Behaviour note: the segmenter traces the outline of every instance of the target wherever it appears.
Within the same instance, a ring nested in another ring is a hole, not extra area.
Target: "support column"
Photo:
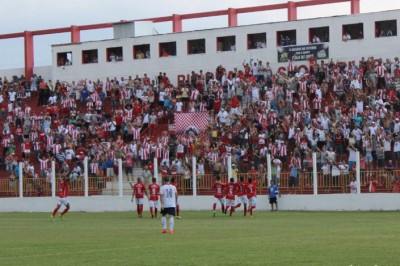
[[[196,177],[197,171],[196,172],[197,167],[197,161],[195,156],[192,156],[192,184],[193,192],[193,196],[197,196],[197,175]]]
[[[356,176],[357,190],[357,194],[361,194],[361,186],[360,169],[360,153],[358,150],[356,153]]]
[[[153,175],[154,179],[155,177],[157,181],[155,181],[159,184],[160,179],[159,181],[158,178],[158,161],[156,157],[154,157],[153,160],[154,169],[152,170],[154,170]]]
[[[313,193],[314,195],[318,195],[318,182],[317,167],[317,163],[316,154],[314,151],[312,154],[313,170]]]
[[[360,12],[360,0],[351,0],[351,14],[359,14]]]
[[[33,74],[34,62],[34,50],[33,33],[29,31],[25,31],[24,34],[24,49],[25,57],[24,56],[25,63],[25,81],[29,81]]]
[[[17,180],[20,180],[18,181],[19,187],[19,198],[23,198],[23,182],[24,184],[23,177],[23,167],[24,167],[22,162],[20,162],[19,165],[18,172],[18,176]]]
[[[80,41],[80,30],[79,26],[72,25],[71,28],[71,43],[79,43]]]
[[[53,199],[55,196],[56,198],[56,175],[55,166],[55,162],[53,159],[51,162],[51,168],[52,172],[51,177],[51,189]]]
[[[288,15],[288,21],[292,21],[297,20],[297,8],[296,3],[292,1],[288,1],[287,3]]]
[[[122,166],[122,160],[120,159],[118,159],[118,181],[119,193],[119,197],[122,197],[123,195],[123,183]]]
[[[272,174],[271,156],[268,152],[267,155],[267,169],[268,187],[271,186]],[[279,184],[274,184],[277,185]]]
[[[84,159],[84,197],[88,197],[89,186],[88,175],[88,159],[86,156]]]
[[[228,8],[228,27],[234,27],[238,25],[238,22],[237,13],[236,9],[232,8]]]
[[[181,16],[177,14],[173,14],[172,16],[173,32],[182,32],[182,20]]]
[[[230,180],[232,177],[232,156],[230,153],[227,160],[227,166],[228,178],[227,182],[230,182]],[[237,181],[236,179],[235,182]]]

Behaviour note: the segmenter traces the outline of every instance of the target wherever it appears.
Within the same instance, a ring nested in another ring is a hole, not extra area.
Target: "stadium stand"
[[[399,59],[383,61],[370,57],[356,62],[316,61],[310,58],[308,66],[297,66],[290,62],[288,66],[274,71],[261,62],[254,67],[245,62],[240,70],[227,70],[222,65],[205,73],[192,73],[190,80],[179,84],[171,84],[166,74],[158,76],[153,84],[148,77],[108,79],[104,81],[81,80],[71,83],[60,81],[45,81],[34,75],[28,83],[24,78],[2,79],[0,105],[2,121],[1,127],[2,157],[0,174],[1,196],[15,196],[15,180],[18,175],[18,162],[23,162],[28,195],[48,195],[51,160],[58,165],[64,161],[68,163],[78,196],[81,192],[84,157],[89,158],[89,174],[92,179],[90,194],[101,194],[106,181],[112,180],[119,170],[115,161],[122,158],[125,180],[132,180],[154,169],[153,158],[158,158],[160,175],[177,175],[181,193],[189,193],[192,185],[187,181],[192,156],[196,156],[199,194],[209,194],[214,177],[218,175],[226,179],[228,155],[232,155],[233,177],[254,175],[260,178],[260,193],[266,189],[266,154],[272,157],[272,174],[285,193],[312,193],[312,153],[316,151],[321,193],[347,192],[350,181],[354,175],[355,151],[361,151],[362,189],[367,191],[374,187],[381,192],[398,191],[399,182],[396,177],[400,156]],[[206,130],[188,127],[178,134],[174,118],[179,114],[195,115],[201,112],[206,114]]]

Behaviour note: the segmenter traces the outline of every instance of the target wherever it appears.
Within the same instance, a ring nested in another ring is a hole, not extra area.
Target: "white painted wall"
[[[8,80],[12,80],[12,77],[16,75],[16,76],[20,77],[21,75],[25,75],[25,71],[24,68],[14,68],[12,69],[0,69],[0,76],[2,79],[6,76]],[[33,73],[37,75],[38,76],[42,76],[46,81],[52,79],[52,66],[42,66],[38,67],[34,67],[34,69]]]
[[[316,195],[284,195],[278,199],[279,209],[287,211],[353,211],[400,211],[400,194],[382,193],[376,193],[374,194],[338,194]],[[107,211],[112,212],[129,211],[136,210],[136,205],[130,201],[131,197],[127,196],[120,197],[114,196],[93,196],[89,197],[70,197],[71,212],[102,212]],[[0,199],[0,212],[51,212],[56,205],[58,199],[49,197],[42,197],[38,198],[4,198]],[[179,200],[181,210],[212,210],[213,196],[199,196],[195,197],[189,196],[182,196]],[[257,196],[257,208],[255,212],[269,210],[270,206],[267,200],[267,196]],[[145,210],[148,210],[148,202],[145,200]]]
[[[276,31],[296,29],[297,45],[303,45],[308,44],[309,28],[329,26],[330,33],[329,52],[330,58],[346,61],[359,59],[363,56],[370,56],[386,58],[393,58],[399,54],[399,49],[396,44],[400,39],[400,34],[394,37],[374,38],[375,26],[375,21],[392,20],[397,20],[397,31],[400,30],[399,24],[400,10],[389,11],[363,14],[282,22],[205,30],[121,39],[88,42],[77,44],[56,45],[52,46],[53,59],[52,78],[70,81],[86,78],[90,79],[124,77],[147,74],[153,79],[160,71],[166,72],[172,82],[176,84],[177,74],[190,74],[192,70],[197,71],[201,69],[205,72],[210,71],[214,72],[218,65],[223,64],[229,71],[235,67],[242,68],[242,62],[252,58],[270,62],[275,72],[279,66],[287,66],[287,63],[277,63]],[[364,24],[364,40],[342,41],[342,24],[355,24],[360,22]],[[236,35],[236,52],[216,52],[216,37]],[[247,34],[260,33],[267,33],[267,48],[261,49],[247,50]],[[206,54],[187,55],[187,40],[206,38]],[[159,42],[176,41],[177,51],[177,57],[159,58]],[[151,59],[133,60],[133,46],[141,44],[150,44]],[[122,46],[124,61],[112,63],[106,61],[106,48]],[[57,67],[56,63],[57,53],[62,52],[73,52],[73,66]],[[82,58],[82,51],[90,49],[98,49],[98,64],[81,64]],[[295,63],[299,65],[309,63],[305,61]]]

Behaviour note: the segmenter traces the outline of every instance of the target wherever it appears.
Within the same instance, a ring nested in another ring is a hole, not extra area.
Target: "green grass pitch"
[[[175,235],[162,234],[160,219],[151,219],[148,213],[144,212],[144,218],[138,219],[135,212],[76,213],[72,212],[67,214],[64,221],[58,219],[54,222],[50,222],[50,213],[0,213],[0,265],[226,265],[398,265],[400,260],[399,253],[399,212],[267,212],[255,211],[254,217],[242,217],[242,211],[235,212],[234,217],[227,217],[219,213],[214,219],[211,212],[190,212],[182,211],[182,219],[175,221]]]

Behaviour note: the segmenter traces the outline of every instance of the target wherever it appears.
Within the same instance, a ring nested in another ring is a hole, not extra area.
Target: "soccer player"
[[[244,183],[244,178],[242,175],[239,180],[240,181],[236,183],[236,189],[238,198],[238,202],[235,207],[235,209],[239,208],[243,202],[244,205],[244,216],[246,216],[247,212],[247,201],[248,201],[246,193],[246,188],[247,186],[245,182]]]
[[[176,187],[169,182],[171,181],[167,178],[164,180],[165,184],[161,187],[160,191],[161,211],[162,216],[161,221],[163,229],[162,228],[162,233],[167,233],[166,215],[168,214],[169,216],[169,229],[170,234],[174,234],[174,219],[175,213],[176,203],[178,199],[178,195]]]
[[[247,184],[246,188],[246,192],[249,203],[249,208],[248,210],[250,214],[250,217],[252,217],[253,211],[256,207],[256,197],[257,183],[258,183],[257,179],[253,180],[252,178],[249,178]]]
[[[271,185],[269,187],[269,193],[268,198],[269,196],[269,202],[271,206],[271,211],[273,211],[274,209],[273,205],[275,204],[276,208],[275,209],[277,212],[278,210],[277,196],[278,194],[280,198],[280,196],[279,189],[277,185],[276,186],[273,180],[271,180]]]
[[[157,179],[153,177],[152,182],[148,187],[149,191],[149,196],[146,190],[145,192],[147,197],[148,197],[149,201],[149,203],[151,218],[157,217],[158,209],[158,203],[159,197],[160,187],[156,182]]]
[[[135,196],[136,199],[137,211],[139,219],[140,218],[142,218],[143,208],[144,200],[145,186],[143,182],[142,181],[141,177],[138,177],[137,179],[137,183],[134,185],[130,182],[131,187],[133,190],[131,201],[132,203]]]
[[[58,211],[63,204],[66,207],[60,215],[60,219],[63,220],[64,215],[69,211],[70,207],[70,205],[67,196],[68,198],[69,186],[69,169],[68,165],[64,162],[61,169],[60,174],[60,189],[58,202],[56,207],[53,211],[52,216],[51,214],[51,219],[54,223],[54,219]]]
[[[236,189],[237,187],[235,183],[234,182],[234,178],[230,178],[230,182],[225,185],[226,189],[226,203],[225,214],[226,214],[230,206],[230,211],[229,216],[232,216],[232,214],[235,210],[235,199]]]
[[[177,219],[181,219],[180,212],[179,204],[179,200],[177,200],[176,203],[176,217]],[[172,177],[170,181],[170,184],[176,187],[177,191],[178,189],[178,183],[176,182],[174,177]]]
[[[216,210],[217,202],[220,202],[221,206],[222,213],[225,213],[225,205],[224,207],[225,202],[224,195],[225,185],[220,181],[220,177],[218,176],[216,176],[216,180],[214,183],[213,187],[214,193],[213,212],[213,217],[217,216],[216,215]]]

